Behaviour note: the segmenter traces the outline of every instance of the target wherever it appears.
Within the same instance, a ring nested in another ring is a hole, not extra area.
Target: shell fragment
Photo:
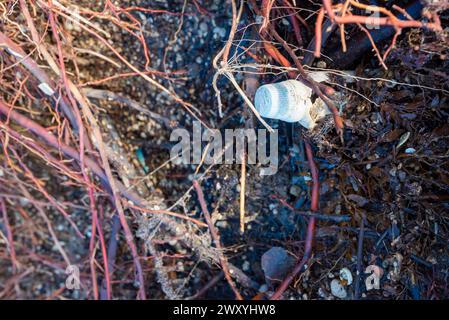
[[[341,299],[345,299],[347,296],[347,292],[346,290],[339,280],[335,279],[333,279],[330,284],[331,291],[332,295],[336,297]]]

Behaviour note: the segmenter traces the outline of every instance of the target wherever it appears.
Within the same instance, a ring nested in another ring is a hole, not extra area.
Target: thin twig
[[[202,189],[197,180],[193,180],[193,186],[197,194],[199,202],[210,231],[213,240],[216,247],[219,251],[220,255],[220,260],[221,266],[225,275],[225,277],[229,284],[235,295],[237,300],[243,300],[242,296],[237,289],[235,284],[230,274],[230,271],[226,257],[224,256],[218,231],[212,221],[212,219],[206,203]]]
[[[362,267],[363,247],[365,223],[365,216],[363,215],[361,220],[359,233],[358,237],[357,258],[357,268],[355,280],[355,291],[354,296],[355,300],[359,300],[360,298],[360,283],[362,271]]]

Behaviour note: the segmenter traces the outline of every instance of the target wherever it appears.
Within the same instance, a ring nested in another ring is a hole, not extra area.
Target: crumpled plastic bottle
[[[318,120],[330,113],[327,107],[319,97],[313,104],[311,100],[313,90],[298,80],[288,80],[277,83],[262,85],[257,89],[255,97],[255,107],[262,117],[281,120],[287,122],[298,122],[304,127],[308,129],[312,129]],[[325,72],[315,72],[308,75],[313,79],[318,82],[329,80]]]

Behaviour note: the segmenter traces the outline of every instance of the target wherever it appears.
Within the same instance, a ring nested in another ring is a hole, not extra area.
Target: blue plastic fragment
[[[304,204],[306,200],[306,198],[301,196],[301,197],[298,198],[294,205],[294,208],[297,209],[301,209]]]
[[[410,287],[411,297],[412,295],[413,300],[421,300],[421,295],[419,286],[415,284],[412,284]]]
[[[150,172],[149,171],[149,169],[147,165],[146,166],[145,156],[144,156],[142,148],[138,148],[136,152],[137,159],[141,165],[145,172],[146,173]]]

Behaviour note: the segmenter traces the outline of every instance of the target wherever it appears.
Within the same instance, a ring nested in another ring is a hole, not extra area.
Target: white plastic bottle
[[[262,117],[281,120],[287,122],[298,122],[307,129],[313,128],[317,120],[328,113],[327,107],[324,105],[325,110],[311,110],[316,107],[323,108],[323,103],[319,103],[313,104],[311,100],[312,90],[301,82],[296,80],[288,80],[282,82],[271,84],[262,85],[256,92],[255,99],[255,107]],[[316,81],[323,81],[327,79],[326,75],[322,73],[316,73],[311,77]]]

